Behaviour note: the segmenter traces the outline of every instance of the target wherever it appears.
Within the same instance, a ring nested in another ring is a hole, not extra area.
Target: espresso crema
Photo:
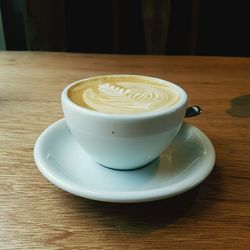
[[[155,111],[169,107],[176,103],[180,99],[180,95],[175,88],[159,80],[151,78],[136,76],[100,76],[81,81],[69,88],[68,93],[68,97],[76,104],[85,108],[103,113],[122,114],[135,114]]]

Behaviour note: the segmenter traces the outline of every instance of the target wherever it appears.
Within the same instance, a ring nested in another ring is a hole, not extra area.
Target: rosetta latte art
[[[178,94],[171,88],[162,84],[156,85],[156,86],[145,83],[136,84],[133,82],[120,82],[116,84],[112,83],[103,83],[99,84],[94,88],[88,88],[84,90],[82,94],[83,102],[87,104],[90,108],[100,112],[106,113],[123,114],[140,113],[153,111],[162,109],[175,103],[178,98]]]

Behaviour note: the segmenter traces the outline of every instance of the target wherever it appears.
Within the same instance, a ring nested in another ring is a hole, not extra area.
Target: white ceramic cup
[[[100,164],[107,167],[119,170],[129,170],[138,168],[147,164],[159,156],[171,143],[178,132],[182,124],[186,110],[187,100],[187,95],[185,91],[177,85],[164,80],[145,76],[135,76],[151,79],[160,83],[166,84],[177,91],[180,96],[180,100],[171,106],[158,111],[128,115],[129,114],[109,114],[99,112],[82,107],[72,102],[68,96],[68,91],[70,87],[79,82],[87,81],[94,78],[93,77],[80,80],[69,85],[63,90],[61,98],[63,111],[66,119],[67,124],[74,138],[93,159]],[[114,77],[129,76],[127,75],[111,75]]]

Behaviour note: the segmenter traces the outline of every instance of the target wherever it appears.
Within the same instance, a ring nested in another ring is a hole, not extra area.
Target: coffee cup
[[[152,77],[135,75],[105,75],[87,78],[75,82],[67,86],[63,91],[61,97],[63,111],[66,119],[66,122],[74,138],[89,155],[98,163],[106,167],[119,170],[132,170],[146,165],[158,157],[171,143],[177,134],[182,124],[186,110],[187,100],[187,94],[183,89],[175,84],[168,81]]]

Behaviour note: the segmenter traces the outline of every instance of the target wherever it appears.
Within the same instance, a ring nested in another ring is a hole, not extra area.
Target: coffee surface
[[[163,109],[177,103],[180,97],[177,91],[166,83],[162,83],[160,80],[135,76],[101,76],[101,77],[89,79],[78,83],[72,86],[68,91],[68,95],[71,100],[78,105],[88,109],[104,113],[123,114],[133,114],[149,112]]]

